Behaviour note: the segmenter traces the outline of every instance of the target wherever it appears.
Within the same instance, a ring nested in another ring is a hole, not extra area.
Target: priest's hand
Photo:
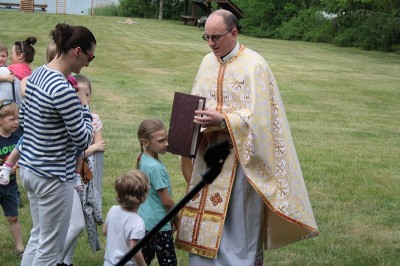
[[[215,110],[211,110],[205,109],[207,110],[196,110],[193,122],[202,126],[203,127],[219,126],[221,122],[224,117],[222,114]]]

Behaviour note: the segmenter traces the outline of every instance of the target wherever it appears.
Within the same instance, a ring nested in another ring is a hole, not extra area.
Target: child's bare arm
[[[136,262],[137,266],[147,266],[147,265],[145,261],[143,255],[141,251],[139,251],[133,256],[133,260]],[[130,248],[132,249],[138,242],[137,240],[130,240]]]
[[[102,132],[103,131],[99,130],[94,133],[93,143],[85,150],[85,157],[87,157],[97,151],[105,151],[105,142],[102,137]]]
[[[25,93],[27,82],[28,77],[26,77],[21,80],[20,88],[21,92],[21,96],[24,98],[25,97]]]
[[[2,75],[0,75],[0,82],[14,82],[15,78],[15,75],[11,72],[10,74]]]
[[[105,236],[107,236],[107,225],[108,224],[104,223],[102,229],[102,234]]]
[[[162,204],[167,211],[169,211],[175,204],[167,188],[163,188],[158,190],[157,189],[158,194],[160,197]]]
[[[13,149],[11,153],[8,157],[7,159],[7,163],[11,165],[15,165],[18,161],[20,158],[20,154],[18,150],[17,149]]]
[[[163,188],[158,190],[157,191],[160,197],[162,203],[167,212],[168,211],[174,207],[175,205],[174,201],[171,196],[167,188]],[[176,214],[171,221],[172,229],[173,233],[174,232],[179,228],[179,216],[180,215]]]

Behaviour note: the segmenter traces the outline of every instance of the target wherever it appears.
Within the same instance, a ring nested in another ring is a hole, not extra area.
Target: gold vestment
[[[206,55],[201,64],[193,87],[192,94],[206,97],[206,108],[215,109],[224,115],[228,130],[217,128],[208,128],[203,133],[194,164],[188,191],[198,184],[206,168],[203,156],[208,147],[225,139],[230,139],[232,146],[231,153],[225,162],[221,173],[212,184],[205,187],[184,207],[181,213],[181,222],[176,241],[177,248],[213,259],[217,254],[237,164],[241,165],[248,181],[260,196],[265,204],[263,231],[264,248],[273,249],[306,238],[319,235],[298,159],[277,85],[267,62],[258,54],[242,45],[238,53],[226,63],[212,53]]]

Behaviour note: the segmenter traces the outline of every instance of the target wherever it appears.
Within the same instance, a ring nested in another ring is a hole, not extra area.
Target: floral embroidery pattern
[[[217,206],[218,204],[223,202],[223,200],[220,195],[219,193],[215,193],[214,195],[210,197],[210,201],[212,202],[214,206]]]
[[[192,196],[194,197],[190,200],[195,201],[200,197],[200,193],[199,192],[194,195],[196,196]]]

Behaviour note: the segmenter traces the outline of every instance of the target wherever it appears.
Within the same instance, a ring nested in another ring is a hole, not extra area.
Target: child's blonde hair
[[[0,100],[0,119],[4,119],[6,116],[15,115],[13,116],[18,116],[19,110],[19,106],[14,101],[9,99],[4,99],[6,100]]]
[[[55,43],[53,42],[51,42],[48,46],[46,50],[46,63],[50,63],[55,57],[57,54],[57,48]]]
[[[74,75],[75,78],[78,83],[86,83],[86,85],[87,85],[89,89],[90,95],[92,94],[92,89],[90,80],[85,76],[81,74],[76,74],[78,75]]]
[[[138,208],[140,204],[144,202],[147,196],[149,188],[149,181],[147,176],[142,172],[138,170],[132,170],[118,177],[115,181],[114,186],[117,194],[116,197],[117,202],[123,207],[128,210],[133,210]]]
[[[0,52],[5,52],[7,55],[8,57],[8,50],[6,46],[4,44],[0,43]]]
[[[141,122],[138,129],[137,136],[140,144],[141,152],[138,157],[137,160],[136,168],[139,169],[140,159],[144,151],[143,146],[143,140],[151,140],[151,134],[157,132],[161,130],[166,130],[166,128],[164,124],[161,120],[157,119],[146,119]]]

